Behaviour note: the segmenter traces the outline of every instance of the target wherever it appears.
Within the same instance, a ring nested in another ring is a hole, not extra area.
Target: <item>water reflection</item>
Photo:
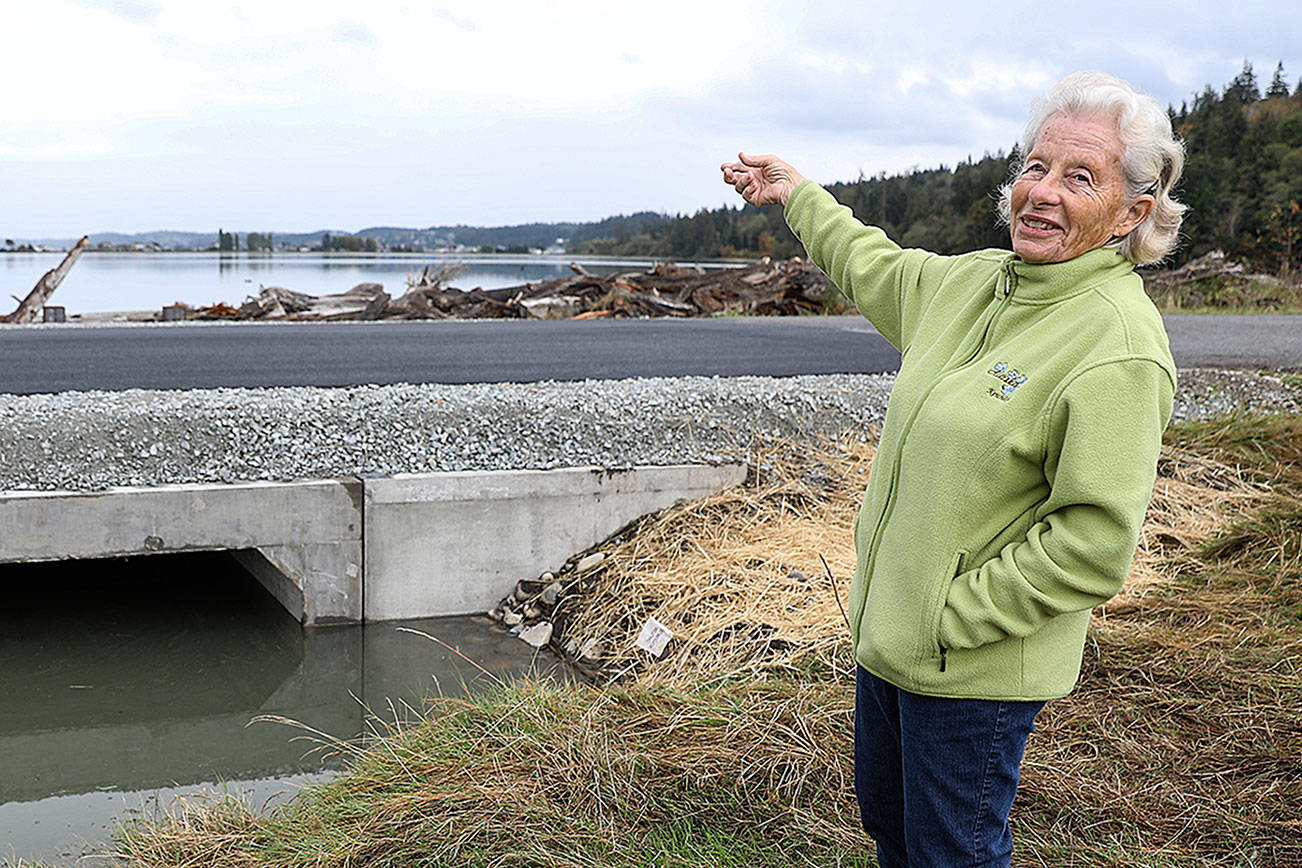
[[[388,624],[303,630],[258,584],[225,555],[194,554],[61,564],[7,565],[0,571],[8,596],[0,620],[0,835],[18,857],[54,859],[68,848],[66,841],[51,850],[49,825],[85,810],[102,826],[136,797],[198,782],[237,781],[241,788],[268,789],[268,779],[320,772],[330,766],[318,755],[303,756],[312,745],[290,740],[299,732],[274,724],[247,725],[256,714],[284,715],[336,736],[352,737],[363,731],[367,706],[387,716],[390,700],[415,704],[429,693],[457,694],[485,686],[489,677],[451,651]],[[489,671],[506,674],[555,666],[512,637],[493,630],[483,618],[406,621],[455,645]],[[75,824],[78,835],[102,834]]]

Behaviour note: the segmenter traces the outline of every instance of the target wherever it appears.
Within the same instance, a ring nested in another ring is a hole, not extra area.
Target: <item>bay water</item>
[[[456,263],[465,269],[449,285],[462,289],[492,289],[572,275],[569,263],[578,261],[594,273],[646,269],[651,261],[535,255],[482,255],[291,253],[149,253],[88,251],[82,255],[48,303],[65,307],[69,316],[110,311],[159,311],[163,306],[181,302],[201,308],[222,301],[237,307],[249,296],[256,296],[262,286],[279,286],[316,296],[343,292],[362,282],[379,283],[395,299],[407,290],[407,278],[424,268]],[[0,294],[23,298],[46,271],[58,265],[64,253],[0,253]],[[0,302],[0,312],[11,309]]]

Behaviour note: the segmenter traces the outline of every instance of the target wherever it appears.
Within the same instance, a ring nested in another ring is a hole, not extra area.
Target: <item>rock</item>
[[[605,553],[601,552],[594,552],[582,558],[575,566],[574,571],[577,573],[583,573],[603,563],[606,557]]]
[[[539,606],[533,603],[525,605],[523,612],[523,618],[527,621],[534,621],[538,619],[544,614],[544,610]]]
[[[539,578],[539,581],[543,583],[550,583],[555,580],[555,576],[553,572],[549,571],[544,571]]]
[[[487,612],[487,616],[493,620],[499,622],[503,621],[506,612],[500,607],[495,607]]]
[[[521,631],[518,638],[536,648],[540,648],[547,644],[552,636],[553,626],[550,621],[542,621]]]
[[[503,622],[509,626],[513,626],[520,625],[523,620],[523,616],[518,612],[508,610],[504,612]]]
[[[542,592],[542,601],[549,606],[556,604],[562,591],[562,585],[558,582],[552,582],[545,587]]]
[[[571,657],[577,656],[579,652],[579,644],[573,639],[569,639],[564,646],[564,653]]]
[[[522,580],[516,583],[516,587],[513,593],[514,598],[521,603],[526,602],[537,597],[544,587],[544,583],[536,580]]]

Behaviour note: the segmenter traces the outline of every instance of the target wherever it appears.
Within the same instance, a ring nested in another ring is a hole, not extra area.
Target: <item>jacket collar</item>
[[[1050,303],[1081,293],[1102,282],[1133,273],[1134,265],[1113,248],[1100,247],[1063,262],[1040,264],[1026,263],[1014,254],[1009,254],[1005,264],[1004,274],[994,289],[997,295],[1011,294],[1013,301],[1034,304]]]

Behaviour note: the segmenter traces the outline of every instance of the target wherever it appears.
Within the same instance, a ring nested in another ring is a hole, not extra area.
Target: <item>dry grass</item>
[[[608,649],[603,672],[607,680],[634,673],[647,680],[692,683],[704,678],[752,676],[761,671],[804,670],[812,666],[844,670],[845,621],[819,558],[825,557],[835,577],[836,594],[844,602],[854,567],[852,527],[874,451],[872,444],[853,442],[812,450],[785,444],[763,455],[749,485],[671,509],[640,521],[610,547],[603,571],[579,583],[579,598],[566,605],[573,613],[565,622],[565,635],[579,644],[596,637]],[[1271,497],[1271,485],[1181,444],[1167,444],[1160,459],[1159,474],[1131,576],[1111,610],[1136,602],[1152,587],[1198,565],[1197,548]],[[676,638],[655,665],[633,644],[648,616],[670,627]]]
[[[841,448],[830,445],[813,452],[784,443],[758,456],[749,484],[655,514],[633,525],[608,552],[602,571],[582,581],[567,608],[574,613],[564,623],[565,635],[579,644],[594,637],[606,648],[603,673],[607,681],[636,673],[649,680],[691,684],[703,678],[750,676],[762,670],[789,670],[820,664],[846,670],[849,664],[844,652],[846,628],[837,600],[845,601],[854,565],[852,527],[875,447],[851,441]],[[656,664],[633,644],[649,616],[673,630],[674,639]],[[819,556],[825,557],[835,579],[830,582]]]
[[[850,443],[813,450],[783,446],[762,457],[750,485],[643,520],[606,546],[607,561],[569,604],[568,636],[601,636],[609,647],[606,688],[517,686],[480,700],[440,702],[429,723],[376,738],[348,775],[268,817],[226,801],[131,831],[123,846],[131,864],[152,866],[283,865],[864,865],[870,862],[855,816],[849,770],[851,686],[845,624],[817,555],[828,557],[843,597],[852,566],[850,530],[873,449]],[[1023,790],[1015,811],[1019,864],[1061,866],[1302,866],[1302,416],[1221,420],[1169,431],[1137,564],[1125,591],[1096,614],[1080,685],[1069,698],[1048,704],[1027,752]],[[633,649],[633,638],[648,615],[670,625],[677,637],[659,662]]]
[[[1024,859],[1027,865],[1302,865],[1302,420],[1298,416],[1213,422],[1179,428],[1169,437],[1173,451],[1193,450],[1217,470],[1197,487],[1205,503],[1220,501],[1221,516],[1211,519],[1189,512],[1198,531],[1157,560],[1170,579],[1143,594],[1118,597],[1096,617],[1081,683],[1070,698],[1047,705],[1028,754],[1019,810],[1026,848],[1040,857]]]

